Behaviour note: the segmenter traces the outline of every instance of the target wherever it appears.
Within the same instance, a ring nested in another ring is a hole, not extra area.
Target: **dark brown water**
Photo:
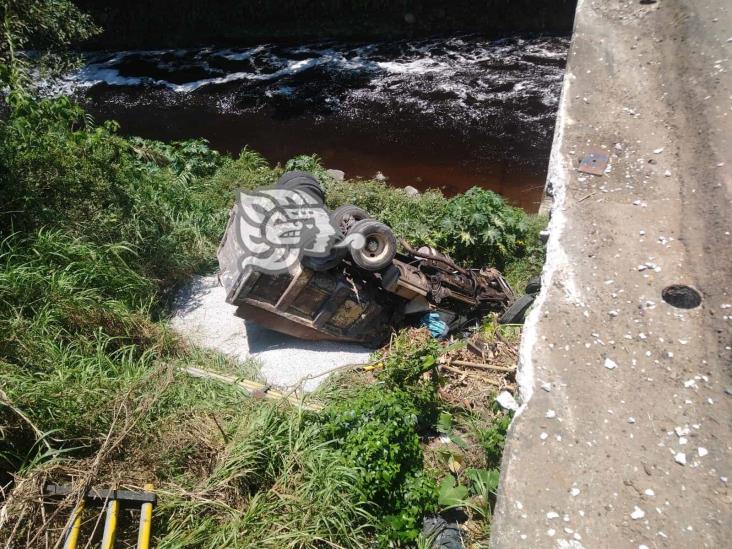
[[[236,50],[184,50],[149,52],[122,52],[92,56],[86,68],[53,88],[70,88],[86,103],[97,119],[118,119],[123,132],[162,140],[204,137],[216,148],[236,154],[244,145],[260,152],[271,162],[284,162],[295,155],[316,153],[327,167],[344,170],[348,177],[372,177],[380,171],[392,185],[440,189],[450,195],[477,185],[496,191],[527,210],[536,212],[544,183],[568,40],[562,37],[484,41],[474,36],[439,40],[358,45],[323,44],[288,48],[269,46]]]

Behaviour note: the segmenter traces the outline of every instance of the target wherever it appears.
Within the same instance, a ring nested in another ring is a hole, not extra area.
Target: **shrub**
[[[425,477],[422,471],[423,456],[419,436],[416,429],[419,412],[407,391],[374,386],[361,391],[352,397],[329,407],[325,411],[322,435],[327,440],[333,440],[344,456],[346,463],[357,470],[357,486],[362,501],[373,507],[372,512],[380,518],[380,535],[385,538],[406,541],[414,540],[419,532],[423,515],[433,510],[436,502],[436,490],[434,481]]]
[[[347,463],[358,471],[357,484],[363,500],[373,507],[372,514],[380,518],[378,537],[383,541],[413,542],[420,532],[423,516],[436,510],[437,488],[434,480],[423,472],[423,453],[420,443],[420,435],[432,429],[436,420],[438,407],[437,392],[439,382],[435,370],[440,344],[424,330],[417,332],[404,330],[392,341],[389,352],[382,356],[379,383],[355,390],[328,406],[323,414],[322,434],[328,440],[332,440],[341,451]]]
[[[539,272],[543,260],[543,249],[539,241],[539,232],[545,223],[545,219],[529,215],[517,208],[509,206],[497,193],[475,187],[462,194],[447,199],[438,191],[428,191],[414,197],[409,196],[401,189],[390,187],[383,182],[365,181],[338,183],[326,180],[327,201],[331,209],[348,202],[361,207],[392,228],[398,236],[405,239],[413,246],[428,245],[449,254],[458,262],[469,267],[492,266],[505,270],[521,262],[514,278],[519,283]],[[526,260],[538,256],[536,264]],[[521,272],[526,269],[531,271],[525,275]]]
[[[484,452],[486,460],[490,467],[499,467],[505,443],[505,438],[510,425],[512,416],[506,412],[496,412],[500,413],[489,427],[478,431],[478,438]]]
[[[441,346],[425,332],[400,333],[382,357],[377,384],[352,390],[332,401],[318,419],[266,407],[258,411],[243,406],[233,390],[179,378],[171,385],[170,365],[193,363],[214,368],[217,360],[182,348],[155,318],[170,290],[196,270],[211,267],[235,189],[273,185],[283,168],[270,168],[258,154],[245,148],[235,160],[212,151],[203,140],[167,143],[118,136],[114,122],[96,126],[83,110],[66,98],[38,101],[13,91],[7,118],[0,122],[0,197],[8,210],[0,219],[0,332],[0,380],[5,392],[0,395],[25,415],[25,420],[4,405],[0,417],[0,459],[7,470],[54,457],[53,451],[41,455],[37,429],[53,449],[67,451],[66,459],[84,459],[115,426],[115,403],[127,398],[137,416],[119,455],[143,456],[157,476],[178,487],[161,507],[167,524],[160,536],[161,546],[246,544],[315,546],[330,542],[350,546],[362,544],[375,533],[381,545],[416,541],[423,517],[437,508],[436,481],[424,471],[420,436],[432,430],[438,413],[436,362]],[[427,244],[443,249],[465,264],[521,265],[514,271],[520,276],[535,265],[534,222],[490,192],[477,189],[449,199],[434,190],[413,198],[380,182],[363,181],[338,184],[329,179],[315,156],[294,158],[285,168],[311,170],[324,182],[330,207],[352,202],[375,214],[413,245]],[[501,425],[482,433],[485,452],[499,452],[506,429]],[[213,442],[220,432],[207,435],[208,447],[185,429],[209,422],[219,428],[225,443]],[[148,376],[162,368],[169,380],[150,382]],[[181,440],[167,441],[171,426],[181,432]]]

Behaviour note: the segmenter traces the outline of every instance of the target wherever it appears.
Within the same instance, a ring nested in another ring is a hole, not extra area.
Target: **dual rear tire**
[[[395,235],[388,226],[371,218],[366,211],[353,205],[343,205],[336,209],[332,215],[333,224],[345,235],[358,234],[362,236],[365,243],[361,249],[349,248],[353,262],[359,267],[368,271],[379,271],[391,265],[397,251],[397,243]],[[277,188],[306,192],[320,202],[324,203],[325,195],[320,183],[312,174],[302,171],[290,171],[282,175],[276,184]],[[343,257],[343,253],[338,248],[334,248],[330,255],[321,258],[304,256],[303,264],[307,267],[317,271],[324,271],[336,267]]]
[[[286,189],[305,192],[316,199],[320,204],[324,203],[325,195],[318,179],[308,172],[302,171],[290,171],[283,174],[279,179],[276,185],[277,188]]]

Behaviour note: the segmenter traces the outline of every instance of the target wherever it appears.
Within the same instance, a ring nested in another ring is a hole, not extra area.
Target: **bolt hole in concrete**
[[[671,306],[684,309],[692,309],[697,307],[702,303],[702,298],[699,292],[693,288],[686,285],[676,284],[665,287],[662,291],[662,299]]]

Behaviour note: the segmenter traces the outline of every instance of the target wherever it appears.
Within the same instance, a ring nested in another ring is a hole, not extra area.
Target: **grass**
[[[114,123],[94,125],[80,108],[66,99],[44,101],[16,96],[7,118],[0,122],[0,312],[0,501],[6,514],[0,521],[0,541],[29,546],[44,545],[42,531],[57,539],[65,513],[49,514],[36,504],[43,481],[72,482],[80,490],[91,484],[140,486],[152,480],[161,490],[156,514],[156,545],[163,547],[347,547],[418,544],[421,517],[439,508],[439,484],[446,471],[429,468],[424,459],[425,442],[434,435],[439,410],[446,405],[438,398],[441,382],[433,373],[440,347],[434,340],[395,339],[382,373],[342,390],[324,389],[320,394],[326,409],[317,415],[245,397],[237,388],[187,377],[178,370],[189,365],[256,378],[256,364],[235,364],[221,356],[188,347],[166,327],[171,294],[194,272],[210,270],[235,189],[271,185],[285,169],[311,169],[323,179],[330,206],[352,202],[372,212],[412,243],[440,246],[464,264],[497,264],[518,284],[539,269],[543,256],[537,237],[542,220],[505,205],[495,194],[477,189],[450,199],[433,190],[414,198],[376,181],[333,182],[315,157],[298,157],[285,166],[272,167],[248,148],[235,158],[219,155],[200,141],[165,143],[118,137]],[[496,415],[475,417],[455,413],[474,448],[492,448],[496,455],[474,465],[495,468],[502,440],[492,427]],[[478,483],[470,481],[471,498],[477,498]]]

